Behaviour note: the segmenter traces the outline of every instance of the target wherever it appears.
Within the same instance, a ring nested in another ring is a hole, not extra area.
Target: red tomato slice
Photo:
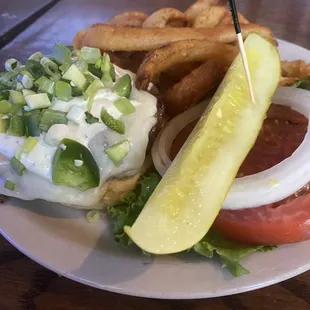
[[[275,245],[302,241],[310,238],[310,188],[308,184],[298,192],[282,201],[272,204],[259,207],[240,210],[221,210],[214,223],[213,227],[231,239],[247,244]],[[291,155],[301,143],[307,130],[307,119],[299,113],[283,106],[273,104],[268,112],[268,116],[265,121],[255,145],[244,162],[239,171],[238,176],[253,174],[268,169]],[[191,124],[181,132],[175,141],[171,152],[172,158],[176,155],[178,151],[195,124]]]

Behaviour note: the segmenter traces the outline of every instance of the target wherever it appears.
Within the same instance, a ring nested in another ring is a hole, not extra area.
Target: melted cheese
[[[23,154],[21,160],[27,170],[23,176],[18,176],[8,164],[1,165],[1,175],[0,194],[17,197],[25,200],[40,199],[71,205],[80,208],[100,208],[99,202],[102,197],[102,188],[107,180],[114,177],[119,177],[136,174],[144,162],[146,150],[149,139],[149,132],[156,123],[157,101],[155,97],[144,91],[139,91],[133,86],[130,101],[136,107],[136,111],[129,115],[124,115],[114,106],[113,102],[120,97],[110,89],[99,90],[94,99],[91,112],[95,117],[99,118],[99,123],[89,124],[83,119],[79,119],[78,124],[70,120],[67,125],[61,125],[61,132],[51,127],[49,132],[38,137],[39,142],[29,154]],[[52,158],[57,148],[55,145],[59,139],[65,137],[76,140],[89,148],[100,170],[100,187],[81,192],[73,188],[54,185],[52,181]],[[131,145],[131,151],[123,160],[120,166],[116,167],[104,152],[105,148],[127,138]],[[0,133],[0,152],[9,159],[14,156],[14,150],[25,142],[25,137],[15,137]],[[109,129],[100,119],[100,113],[103,106],[113,117],[123,121],[126,129],[125,135],[121,135]],[[68,112],[75,106],[87,111],[87,102],[81,97],[77,97],[68,102],[53,99],[52,109]],[[16,184],[15,191],[6,190],[3,185],[7,178]],[[121,76],[129,71],[116,67],[116,76]],[[130,71],[133,82],[135,77]],[[2,159],[3,164],[8,160]]]

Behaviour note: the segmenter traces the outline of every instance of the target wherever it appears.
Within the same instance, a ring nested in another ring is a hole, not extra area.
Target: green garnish
[[[45,56],[40,59],[40,63],[44,69],[45,73],[49,75],[49,76],[53,76],[59,72],[58,65],[49,58]]]
[[[131,82],[131,78],[128,73],[116,81],[116,83],[114,87],[115,92],[121,97],[124,97],[129,98],[131,93],[132,87]]]
[[[48,131],[51,126],[55,124],[67,124],[68,121],[66,117],[66,113],[60,111],[47,109],[45,110],[44,110],[40,121],[39,128],[43,131]]]
[[[21,66],[21,63],[16,60],[17,59],[12,58],[10,59],[8,59],[5,63],[5,67],[6,71],[12,71],[16,69],[17,67]]]
[[[85,77],[77,67],[75,64],[72,64],[69,68],[63,75],[62,78],[73,82],[74,84],[74,86],[78,87],[82,90],[84,91],[86,89],[87,85],[87,81]]]
[[[310,90],[310,76],[306,77],[306,78],[296,81],[295,84],[292,85],[292,87],[301,88],[301,89]]]
[[[70,64],[71,60],[71,49],[67,46],[63,45],[59,43],[55,43],[52,54],[54,58],[58,63],[63,64]]]
[[[15,183],[11,182],[13,181],[7,180],[6,181],[4,185],[5,188],[12,191],[15,189]]]
[[[101,55],[101,53],[99,49],[97,48],[87,47],[85,46],[81,48],[81,50],[80,57],[85,61],[90,64],[95,64],[98,59],[100,59]]]
[[[9,126],[10,122],[10,118],[6,115],[0,114],[0,133],[6,133],[7,130]]]
[[[123,134],[125,133],[125,123],[120,120],[116,119],[112,116],[103,108],[101,111],[101,119],[104,124],[112,130],[118,133]]]
[[[39,126],[41,118],[41,111],[39,110],[35,110],[24,113],[24,117],[26,130],[26,135],[28,136],[35,137],[40,136],[41,132]]]
[[[121,163],[125,156],[126,157],[127,156],[130,150],[130,142],[127,140],[123,140],[105,149],[104,151],[114,164],[114,165],[118,167]]]
[[[10,93],[9,99],[10,103],[15,104],[22,105],[20,106],[26,105],[26,103],[23,93],[18,91],[11,90]]]
[[[126,98],[119,98],[114,102],[114,106],[122,113],[126,115],[128,115],[135,112],[135,106]]]
[[[66,82],[61,81],[57,81],[55,84],[55,96],[59,99],[65,101],[69,101],[72,97],[72,89],[70,84]]]
[[[111,65],[110,56],[106,53],[104,53],[102,57],[101,67],[102,75],[101,80],[106,87],[112,87],[113,85],[113,79],[111,75],[111,72],[113,75],[113,71],[115,73],[111,68],[112,67],[114,68],[112,64]],[[114,75],[114,79],[115,81],[115,77]]]
[[[25,151],[29,153],[30,152],[31,152],[38,142],[37,139],[36,139],[32,137],[28,137],[26,141],[24,143],[22,147]]]
[[[9,100],[10,91],[8,90],[1,90],[0,93],[0,101],[3,100]]]
[[[35,80],[45,75],[45,73],[44,69],[41,64],[37,61],[32,59],[28,59],[26,63],[26,67],[25,67],[28,72],[32,75]]]
[[[75,188],[81,191],[84,191],[93,188],[98,187],[100,182],[100,178],[99,169],[91,153],[88,148],[76,141],[68,139],[63,139],[60,143],[60,145],[53,158],[52,178],[54,184],[59,185]],[[83,165],[76,165],[74,160],[79,160],[83,161]]]
[[[27,89],[31,89],[32,88],[34,83],[34,79],[32,75],[31,75],[29,71],[23,70],[18,74],[17,79],[23,86],[23,87]]]
[[[40,94],[36,94],[25,96],[25,98],[26,102],[30,110],[47,108],[52,105],[51,104],[50,99],[46,93],[38,93]]]
[[[28,59],[30,60],[34,60],[35,61],[40,62],[40,61],[43,56],[44,55],[40,52],[35,52],[35,53],[31,55]]]
[[[7,100],[1,100],[0,103],[0,113],[3,114],[7,114],[11,112],[12,108],[12,104]]]
[[[18,175],[21,176],[23,175],[26,169],[24,165],[15,157],[12,157],[11,161],[10,159],[10,164],[11,166]]]
[[[86,119],[85,119],[88,124],[91,124],[99,122],[99,118],[95,117],[90,113],[89,112],[85,112]]]
[[[8,129],[7,132],[8,135],[21,137],[25,135],[25,125],[23,116],[20,116],[15,114],[11,117],[10,122],[10,124]]]

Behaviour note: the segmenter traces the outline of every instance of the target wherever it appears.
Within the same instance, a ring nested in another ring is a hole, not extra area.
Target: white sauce
[[[150,130],[156,124],[157,100],[154,96],[144,91],[138,91],[133,84],[130,100],[137,110],[129,115],[123,115],[112,103],[120,97],[110,89],[99,90],[94,99],[91,112],[95,117],[99,118],[99,123],[87,124],[85,119],[79,118],[78,123],[70,120],[67,125],[61,125],[61,131],[56,127],[52,126],[47,134],[37,137],[39,141],[32,151],[28,154],[23,154],[21,160],[27,170],[23,176],[18,176],[8,164],[5,169],[1,169],[1,175],[0,194],[17,197],[26,200],[30,200],[38,198],[75,206],[79,208],[100,208],[99,201],[102,197],[102,188],[105,182],[112,177],[120,177],[137,173],[143,164]],[[55,145],[64,137],[78,141],[90,149],[100,171],[100,187],[81,192],[75,189],[52,184],[52,158],[57,148]],[[124,139],[129,139],[131,146],[131,151],[123,160],[120,166],[116,167],[105,153],[104,149]],[[24,143],[25,138],[13,137],[0,133],[0,152],[9,158],[13,157],[15,148],[19,147]],[[121,135],[109,129],[100,119],[100,112],[103,107],[114,117],[123,121],[126,129],[125,134]],[[51,108],[57,110],[68,112],[75,106],[87,112],[87,103],[82,96],[66,102],[54,99]],[[16,184],[15,191],[6,190],[3,185],[7,178]],[[128,72],[134,80],[134,74],[115,66],[117,78]]]

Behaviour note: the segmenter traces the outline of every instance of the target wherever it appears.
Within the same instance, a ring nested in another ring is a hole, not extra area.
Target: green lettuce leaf
[[[226,267],[231,273],[235,277],[250,273],[248,270],[241,266],[240,261],[243,258],[257,251],[267,251],[273,249],[273,247],[261,246],[251,246],[237,243],[227,239],[217,232],[210,230],[206,236],[199,242],[193,248],[195,252],[199,254],[209,258],[213,258],[215,253],[221,259],[222,263],[222,268]]]
[[[301,88],[306,90],[310,90],[310,76],[309,76],[305,78],[297,81],[292,85],[292,87]]]
[[[149,198],[160,181],[160,176],[156,173],[151,173],[141,178],[136,189],[128,194],[122,203],[108,207],[108,214],[112,217],[114,225],[113,230],[115,241],[121,244],[128,246],[134,244],[124,231],[124,225],[132,226]],[[239,244],[231,241],[214,231],[210,230],[206,236],[191,249],[198,254],[211,259],[218,257],[221,259],[223,268],[227,268],[233,276],[237,277],[248,273],[250,272],[240,265],[240,260],[254,252],[259,251],[267,251],[273,249],[273,247],[259,246],[251,246]],[[143,251],[144,255],[150,255],[144,251]]]

